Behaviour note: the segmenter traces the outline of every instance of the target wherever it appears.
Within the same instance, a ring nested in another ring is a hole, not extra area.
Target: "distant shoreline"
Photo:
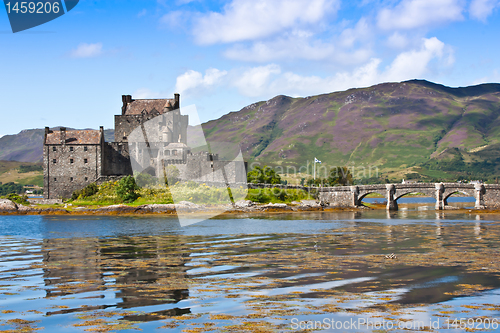
[[[51,207],[39,207],[19,205],[16,204],[8,206],[4,205],[0,205],[0,215],[80,215],[107,216],[111,215],[115,216],[124,215],[168,215],[173,216],[177,215],[175,205],[171,204],[155,204],[135,206],[131,206],[123,204],[104,206],[95,208],[91,207],[75,207],[71,206],[61,207],[58,204]],[[336,207],[322,206],[318,204],[295,204],[291,205],[287,204],[262,204],[248,203],[248,206],[233,207],[225,205],[201,206],[189,203],[188,205],[181,205],[179,209],[184,213],[192,214],[193,216],[207,214],[223,215],[240,214],[249,214],[256,215],[272,213],[296,213],[319,212],[331,213],[338,212],[358,212],[370,210],[385,210],[386,204],[370,204],[370,207],[366,206],[355,207]],[[455,207],[435,212],[450,213],[491,214],[500,214],[500,210],[496,209],[467,209]]]

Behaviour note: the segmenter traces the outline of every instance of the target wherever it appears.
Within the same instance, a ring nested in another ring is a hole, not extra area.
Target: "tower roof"
[[[175,99],[135,99],[128,103],[124,115],[140,115],[144,112],[149,113],[154,109],[160,114],[163,114],[165,108],[171,109],[174,104],[175,106]]]
[[[101,143],[101,132],[98,130],[67,130],[65,131],[55,131],[48,133],[46,139],[45,144],[61,144],[61,138],[62,132],[65,132],[65,143],[73,145],[96,145]]]

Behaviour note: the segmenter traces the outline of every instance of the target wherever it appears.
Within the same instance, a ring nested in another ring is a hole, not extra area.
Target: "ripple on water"
[[[306,320],[321,320],[326,317],[339,319],[359,316],[368,318],[389,317],[395,320],[414,320],[458,317],[497,316],[500,311],[500,267],[498,261],[500,233],[500,223],[492,216],[476,220],[476,216],[454,215],[449,219],[430,212],[409,212],[384,218],[379,211],[370,217],[350,215],[314,214],[312,220],[299,219],[267,220],[267,225],[276,222],[281,228],[270,233],[252,233],[204,235],[165,232],[156,220],[148,222],[159,234],[95,235],[87,237],[38,238],[0,236],[0,324],[6,329],[26,330],[44,327],[46,331],[82,331],[86,329],[127,329],[140,328],[147,330],[167,325],[179,329],[211,326],[229,330],[250,321],[254,328],[275,330],[289,328],[291,317]],[[211,220],[210,225],[233,225],[234,219]],[[116,218],[100,229],[108,230],[121,219]],[[255,222],[259,224],[261,220],[243,219],[238,224]],[[389,253],[396,253],[397,259],[385,259]],[[137,219],[126,223],[143,223],[144,219]],[[286,222],[293,232],[282,228]]]

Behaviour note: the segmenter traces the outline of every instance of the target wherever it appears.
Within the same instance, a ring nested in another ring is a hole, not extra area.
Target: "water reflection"
[[[390,313],[395,318],[404,318],[403,309],[422,307],[433,315],[440,314],[438,308],[458,299],[464,300],[459,305],[468,304],[470,298],[500,288],[500,265],[496,260],[499,250],[500,222],[471,215],[447,215],[443,213],[412,211],[406,213],[378,211],[368,214],[310,214],[314,219],[306,220],[304,215],[273,215],[272,219],[234,217],[208,221],[199,225],[198,234],[193,229],[156,235],[143,235],[147,230],[138,235],[126,235],[32,239],[19,237],[0,236],[0,289],[2,296],[0,324],[15,328],[7,321],[17,317],[37,321],[50,332],[62,323],[65,329],[88,329],[98,319],[109,325],[140,322],[138,328],[151,329],[166,323],[182,329],[213,321],[220,329],[233,330],[226,325],[260,319],[277,325],[289,322],[292,315],[303,316],[305,312],[316,315],[354,315],[362,309],[368,313],[388,313],[397,308],[399,314]],[[233,234],[234,229],[227,233],[211,234],[206,230],[221,230],[224,226],[250,230],[265,223],[274,232]],[[500,310],[498,301],[488,308]],[[160,230],[155,221],[148,221],[156,230]],[[42,313],[29,312],[36,309]]]

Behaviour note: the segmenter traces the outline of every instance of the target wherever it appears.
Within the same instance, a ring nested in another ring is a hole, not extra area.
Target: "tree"
[[[134,176],[137,185],[142,188],[149,186],[153,186],[157,184],[157,179],[153,176],[147,173],[143,172],[141,173],[139,173]]]
[[[178,168],[174,165],[169,164],[166,168],[164,168],[165,185],[169,185],[169,180],[171,184],[170,185],[173,185],[180,180],[180,172]]]
[[[0,184],[0,195],[7,195],[13,193],[17,194],[21,194],[24,193],[24,186],[19,184],[15,184],[14,182],[10,182],[5,184]]]
[[[327,184],[330,186],[343,185],[341,186],[350,185],[354,185],[353,177],[350,171],[347,167],[333,167],[335,168],[331,169],[329,177],[327,179]]]
[[[84,188],[80,190],[74,191],[71,198],[72,200],[76,200],[79,198],[87,198],[97,193],[98,193],[99,189],[96,183],[93,183],[89,184]]]
[[[116,193],[120,199],[124,202],[132,202],[136,200],[139,196],[136,192],[139,188],[137,185],[133,176],[127,176],[119,180],[116,190]]]
[[[248,172],[247,179],[248,183],[256,183],[277,184],[281,184],[281,177],[271,168],[265,165],[262,169],[260,166],[255,166],[252,171]]]

